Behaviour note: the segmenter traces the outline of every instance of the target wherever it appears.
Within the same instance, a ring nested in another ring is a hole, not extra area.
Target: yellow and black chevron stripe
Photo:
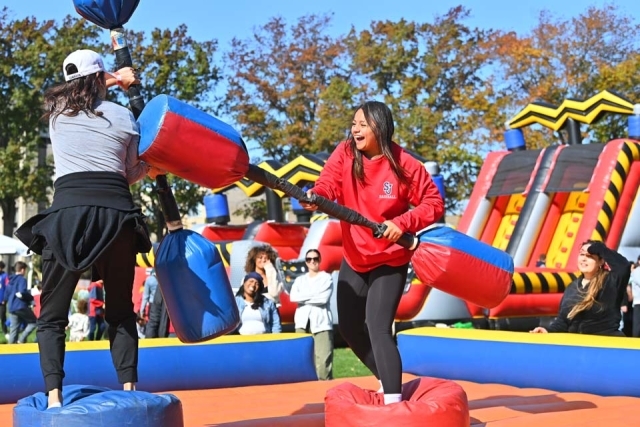
[[[626,179],[633,162],[640,160],[640,146],[633,142],[625,141],[621,148],[608,188],[605,194],[601,211],[599,212],[596,226],[592,234],[591,239],[605,241],[611,226]]]
[[[155,249],[152,249],[150,252],[146,253],[141,253],[137,254],[136,259],[137,267],[152,268],[154,267],[155,259]]]
[[[513,276],[513,280],[510,293],[515,294],[562,293],[571,282],[578,277],[575,273],[542,272],[516,272]]]
[[[509,121],[509,125],[511,129],[521,128],[531,124],[537,123],[557,131],[562,128],[568,118],[571,118],[579,122],[590,124],[597,120],[604,112],[633,115],[633,104],[628,100],[612,92],[605,90],[590,98],[584,101],[567,99],[559,106],[541,102],[533,102],[528,105]]]
[[[223,193],[232,188],[236,187],[240,188],[248,197],[258,196],[264,189],[264,186],[256,182],[245,177],[241,180],[226,187],[216,189],[212,189],[212,193]],[[259,167],[278,176],[278,172],[283,166],[281,163],[274,160],[267,160],[258,164]]]
[[[230,263],[232,244],[233,246],[233,241],[228,241],[230,242],[216,242],[214,243],[217,248],[222,259],[224,267],[229,267]]]
[[[258,164],[259,167],[275,175],[279,178],[283,178],[295,185],[305,182],[315,182],[318,178],[324,166],[325,161],[322,157],[313,155],[305,154],[284,165],[274,160],[268,160]],[[264,186],[244,177],[242,180],[223,188],[213,189],[213,193],[222,193],[234,187],[240,188],[249,197],[258,195],[264,190]],[[283,193],[279,191],[275,192],[282,197]]]
[[[313,214],[310,219],[310,223],[312,223],[319,220],[325,220],[330,218],[330,216],[328,214],[316,211],[317,212]]]

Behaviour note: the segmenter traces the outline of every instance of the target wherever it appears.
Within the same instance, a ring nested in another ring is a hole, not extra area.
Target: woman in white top
[[[319,270],[321,258],[320,252],[316,249],[307,250],[305,257],[306,265],[308,269],[307,273],[296,278],[291,289],[290,300],[299,304],[294,316],[296,332],[301,333],[309,332],[313,334],[314,342],[316,371],[319,379],[324,380],[332,379],[333,337],[333,321],[329,303],[333,288],[332,278],[328,273]]]
[[[238,290],[236,294],[236,301],[239,310],[241,321],[237,332],[242,335],[252,335],[268,333],[278,333],[282,332],[279,313],[273,301],[265,297],[263,293],[264,286],[261,275],[255,272],[251,272],[244,277],[243,284]]]

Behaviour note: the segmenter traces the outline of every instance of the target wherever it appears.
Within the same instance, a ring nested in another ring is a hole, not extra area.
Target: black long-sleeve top
[[[630,262],[616,251],[606,248],[604,259],[611,269],[602,288],[596,297],[596,303],[589,309],[578,313],[572,320],[567,317],[573,307],[583,299],[589,285],[583,287],[581,283],[584,277],[582,275],[573,281],[566,289],[562,298],[557,318],[546,328],[548,332],[566,332],[601,335],[620,335],[619,329],[621,317],[621,304],[630,276]]]

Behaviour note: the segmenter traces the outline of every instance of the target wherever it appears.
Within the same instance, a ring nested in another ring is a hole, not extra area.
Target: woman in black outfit
[[[603,242],[590,240],[583,243],[578,257],[578,267],[582,275],[576,279],[566,288],[561,302],[558,316],[547,328],[537,327],[531,333],[568,332],[586,334],[618,336],[624,336],[620,329],[621,312],[620,308],[629,280],[630,272],[629,261],[617,252],[608,248]]]

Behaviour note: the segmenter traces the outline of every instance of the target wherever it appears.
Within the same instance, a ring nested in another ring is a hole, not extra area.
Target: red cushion
[[[325,399],[325,427],[333,427],[357,426],[361,427],[374,426],[398,426],[411,427],[415,426],[466,427],[470,426],[470,420],[467,396],[462,387],[452,381],[423,377],[411,381],[403,385],[403,401],[385,406],[383,400],[383,395],[374,391],[362,389],[350,383],[344,383],[328,390]]]

